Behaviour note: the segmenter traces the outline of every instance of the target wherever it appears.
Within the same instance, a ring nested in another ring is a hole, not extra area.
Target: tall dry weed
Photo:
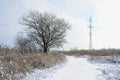
[[[63,63],[61,62],[64,61],[65,57],[63,54],[58,54],[54,53],[48,54],[47,55],[43,53],[35,54],[30,54],[32,53],[26,54],[18,54],[13,51],[14,53],[9,52],[5,53],[4,52],[0,52],[0,80],[17,80],[23,77],[26,73],[26,72],[30,72],[34,69],[38,68],[41,69],[48,68],[57,64]]]

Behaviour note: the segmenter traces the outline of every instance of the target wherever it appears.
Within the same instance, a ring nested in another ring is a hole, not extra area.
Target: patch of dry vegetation
[[[17,80],[23,77],[26,73],[27,72],[31,72],[33,69],[40,68],[40,69],[52,67],[54,65],[59,64],[65,60],[65,56],[62,54],[51,53],[47,54],[42,53],[36,54],[19,54],[12,50],[10,53],[10,51],[8,52],[4,51],[0,51],[0,80]]]
[[[70,51],[65,51],[64,54],[69,55],[76,56],[80,57],[79,56],[87,55],[91,57],[89,59],[90,61],[101,62],[105,62],[116,63],[120,63],[120,50],[91,50],[93,51],[85,50],[72,50]]]
[[[109,56],[113,55],[120,54],[120,50],[91,50],[93,51],[85,50],[73,50],[69,51],[65,51],[64,54],[69,55],[79,56],[84,55],[97,56]]]

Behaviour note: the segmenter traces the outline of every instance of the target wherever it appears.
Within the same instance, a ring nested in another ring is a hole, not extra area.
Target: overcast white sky
[[[55,14],[56,15],[65,19],[72,25],[71,30],[67,32],[66,38],[68,42],[68,43],[64,45],[64,50],[73,49],[73,48],[82,49],[88,49],[89,35],[88,37],[89,31],[88,27],[89,25],[89,21],[90,16],[92,16],[93,22],[92,21],[93,29],[93,47],[94,49],[109,48],[120,48],[120,5],[120,0],[0,0],[0,43],[4,43],[10,45],[12,45],[14,42],[15,36],[16,36],[18,32],[22,31],[25,26],[23,28],[23,26],[19,24],[19,20],[22,15],[23,14],[28,11],[32,9],[33,10],[38,10],[41,12],[50,12]]]

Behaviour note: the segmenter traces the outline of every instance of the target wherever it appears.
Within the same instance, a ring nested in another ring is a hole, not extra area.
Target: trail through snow
[[[92,64],[88,62],[87,58],[81,57],[82,58],[78,58],[71,56],[67,56],[67,62],[63,65],[58,67],[58,65],[55,69],[55,67],[49,69],[43,70],[36,70],[32,73],[31,74],[27,74],[27,75],[24,80],[99,80],[97,79],[98,77],[98,73],[101,74],[101,73],[98,69],[97,71],[95,65]]]

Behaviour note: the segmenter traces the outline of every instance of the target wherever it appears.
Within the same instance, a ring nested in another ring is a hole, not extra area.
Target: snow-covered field
[[[117,67],[118,69],[119,70],[118,66],[119,68],[120,66],[118,65],[113,64],[101,63],[92,63],[88,61],[88,57],[81,57],[77,58],[72,56],[65,56],[67,57],[67,61],[63,64],[62,65],[58,65],[48,69],[42,70],[37,69],[32,72],[34,73],[28,73],[24,79],[22,80],[120,80],[119,77],[119,73],[115,73],[118,72],[114,70],[116,70]],[[115,76],[117,75],[117,78],[116,76],[115,78],[113,74],[117,74]],[[112,71],[113,69],[114,71]]]

